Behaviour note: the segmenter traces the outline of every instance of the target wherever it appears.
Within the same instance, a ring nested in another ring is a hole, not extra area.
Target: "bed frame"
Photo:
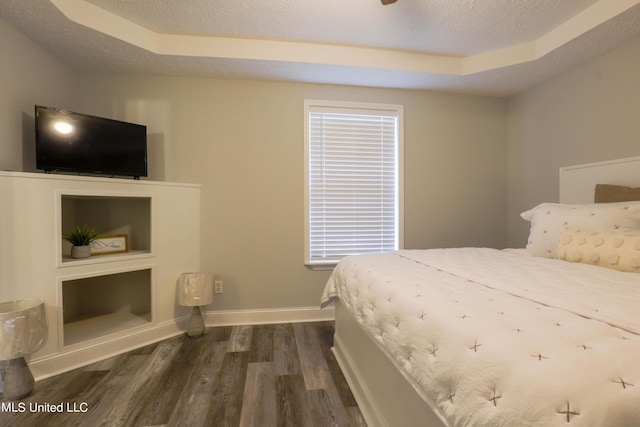
[[[447,425],[422,397],[375,342],[364,332],[340,302],[336,300],[336,321],[333,351],[364,417],[369,427],[413,427],[418,425],[429,427],[442,427]],[[560,203],[593,203],[595,184],[602,183],[640,187],[640,156],[622,159],[559,168]]]
[[[344,306],[336,298],[335,305],[336,328],[333,351],[360,409],[369,427],[413,427],[417,426],[442,427],[447,426],[420,396],[409,380],[397,369],[393,363],[372,339],[364,332]]]
[[[559,199],[560,203],[593,203],[594,199],[594,190],[596,184],[611,184],[635,187],[640,186],[640,156],[621,159],[559,168]]]

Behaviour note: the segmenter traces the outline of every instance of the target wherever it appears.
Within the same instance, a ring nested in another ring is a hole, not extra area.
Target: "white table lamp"
[[[0,303],[0,370],[3,380],[3,391],[4,397],[10,400],[18,400],[28,396],[33,389],[35,382],[34,378],[24,358],[38,350],[46,343],[48,329],[45,306],[41,300],[17,300]]]
[[[213,301],[213,273],[190,272],[181,274],[179,280],[178,296],[180,305],[193,307],[192,313],[187,326],[187,334],[192,337],[196,337],[203,334],[205,328],[200,306],[211,304]]]

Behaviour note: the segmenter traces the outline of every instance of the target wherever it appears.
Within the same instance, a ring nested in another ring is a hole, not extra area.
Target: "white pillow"
[[[557,258],[557,249],[561,232],[567,227],[590,230],[596,232],[608,232],[617,231],[636,232],[640,231],[640,202],[621,202],[617,203],[595,204],[582,205],[543,203],[521,214],[522,218],[531,222],[530,232],[526,248],[535,256]]]
[[[640,272],[640,234],[621,232],[596,232],[571,228],[565,228],[561,233],[557,252],[558,258],[563,260],[601,266],[627,272]]]

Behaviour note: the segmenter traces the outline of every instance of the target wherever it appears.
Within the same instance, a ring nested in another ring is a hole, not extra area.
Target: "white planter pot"
[[[87,246],[72,246],[71,251],[71,258],[77,259],[82,258],[86,258],[90,256],[91,254],[90,245],[85,245]]]

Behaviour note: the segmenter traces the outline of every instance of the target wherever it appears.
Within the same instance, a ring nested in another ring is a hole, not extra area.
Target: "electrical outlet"
[[[214,292],[217,294],[222,294],[223,292],[223,281],[221,280],[216,280],[214,283]]]

